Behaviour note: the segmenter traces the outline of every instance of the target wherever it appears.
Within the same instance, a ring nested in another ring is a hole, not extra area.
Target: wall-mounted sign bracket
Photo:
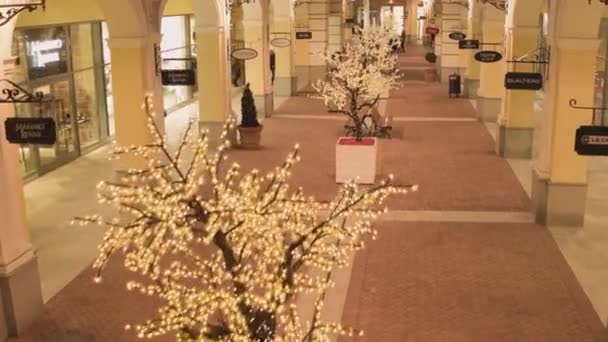
[[[25,2],[10,4],[0,4],[0,27],[6,24],[13,18],[23,11],[27,10],[27,11],[31,12],[35,10],[40,6],[44,11],[46,7],[46,0],[41,0],[36,2],[24,3]]]
[[[608,110],[608,108],[606,107],[593,107],[577,106],[577,100],[575,99],[570,99],[569,104],[571,108],[585,110],[591,110],[592,112],[592,121],[591,125],[593,126],[596,125],[596,121],[598,113],[598,111],[601,112]]]
[[[41,92],[37,92],[34,94],[32,94],[23,88],[11,81],[7,79],[0,79],[0,86],[2,83],[6,83],[10,86],[7,88],[1,89],[0,94],[0,103],[35,103],[41,105],[46,102],[50,102],[50,100],[44,98],[44,94]]]
[[[532,64],[536,67],[540,65],[548,65],[550,58],[550,50],[542,47],[513,60],[506,61],[506,62],[514,65],[514,71],[516,71],[518,64]]]
[[[508,0],[481,0],[481,3],[484,4],[489,4],[499,10],[505,13],[505,15],[508,11]]]
[[[458,5],[463,7],[467,9],[469,9],[469,3],[465,1],[441,1],[440,4],[443,5]]]

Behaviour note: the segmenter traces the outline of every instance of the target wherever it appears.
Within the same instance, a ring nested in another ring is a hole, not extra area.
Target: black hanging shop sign
[[[505,76],[505,88],[513,90],[538,90],[542,89],[543,83],[543,79],[542,74],[538,73],[522,72],[508,72]]]
[[[162,85],[167,86],[192,86],[196,84],[196,79],[195,70],[191,69],[173,69],[171,70],[162,70],[161,73],[162,81]]]
[[[485,50],[477,52],[474,56],[474,58],[478,61],[484,63],[492,63],[500,61],[502,58],[502,54],[496,51],[486,50]]]
[[[184,69],[161,69],[161,80],[163,86],[192,86],[196,85],[196,60],[193,58],[164,58],[162,62],[169,61],[178,61],[188,63],[190,64],[190,68]]]
[[[312,32],[308,31],[299,31],[301,32],[296,32],[296,39],[301,40],[308,39],[312,39]]]
[[[579,155],[592,156],[608,156],[608,127],[602,126],[581,126],[576,131],[575,150]]]
[[[6,119],[4,123],[6,139],[11,143],[16,144],[32,144],[51,145],[55,144],[57,135],[55,122],[52,118],[32,117],[12,117]],[[7,79],[0,79],[0,85],[8,85],[8,88],[4,88],[0,89],[0,103],[23,104],[29,103],[38,105],[39,111],[38,115],[43,116],[42,104],[51,102],[51,99],[46,98],[42,92],[30,93],[25,89],[13,82]]]
[[[579,155],[590,156],[608,156],[608,126],[596,125],[598,117],[598,112],[602,113],[608,109],[603,107],[595,107],[577,106],[577,99],[570,99],[569,104],[571,108],[579,110],[592,110],[592,120],[591,125],[579,127],[576,131],[575,138],[575,144],[574,149]]]
[[[457,40],[460,41],[466,39],[466,34],[461,32],[453,32],[449,34],[449,38],[453,40]]]
[[[30,144],[53,145],[56,141],[56,126],[54,120],[51,118],[19,118],[14,117],[5,119],[5,131],[7,139],[10,143],[17,144]]]
[[[479,40],[469,40],[463,39],[465,40],[459,40],[458,45],[459,45],[459,49],[479,49],[480,44]]]

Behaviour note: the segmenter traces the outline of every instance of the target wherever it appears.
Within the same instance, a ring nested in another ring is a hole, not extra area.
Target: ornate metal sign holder
[[[593,126],[597,126],[596,121],[598,113],[598,111],[602,112],[606,110],[608,110],[608,108],[604,107],[593,107],[577,106],[577,100],[575,99],[570,99],[569,104],[571,108],[585,110],[591,110],[592,112],[592,121],[591,125]],[[604,119],[602,115],[601,120],[601,124],[598,126],[604,126]]]
[[[26,10],[30,12],[35,10],[40,6],[44,11],[46,7],[46,0],[39,0],[41,1],[26,3],[4,4],[0,4],[0,26],[7,24],[10,20],[16,16],[21,12]]]
[[[514,67],[515,72],[518,64],[534,64],[535,68],[535,72],[540,72],[540,65],[549,65],[550,50],[546,48],[542,47],[513,60],[506,61],[507,63],[511,63]]]
[[[11,81],[7,79],[0,79],[0,85],[7,82],[10,88],[1,89],[0,94],[0,103],[35,103],[39,104],[40,112],[42,109],[42,103],[49,102],[51,100],[45,100],[42,92],[38,92],[34,94],[29,93],[28,91]]]

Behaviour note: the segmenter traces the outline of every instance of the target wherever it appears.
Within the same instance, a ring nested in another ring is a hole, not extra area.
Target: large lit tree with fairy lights
[[[397,56],[393,53],[393,49],[399,40],[391,20],[382,25],[374,25],[364,29],[356,28],[353,36],[345,45],[342,51],[324,53],[323,58],[332,68],[326,79],[316,81],[313,86],[331,112],[340,113],[349,117],[353,125],[353,135],[360,141],[365,134],[365,119],[369,117],[366,112],[377,104],[382,94],[398,86],[400,74],[397,68]]]
[[[117,148],[114,155],[135,154],[148,163],[146,167],[129,170],[116,181],[108,181],[98,184],[98,195],[101,202],[116,206],[120,210],[116,217],[106,218],[95,215],[75,218],[80,225],[95,224],[110,227],[100,246],[100,254],[94,264],[98,274],[94,281],[100,282],[109,258],[116,254],[124,256],[124,266],[142,281],[129,281],[126,285],[129,290],[160,299],[162,303],[155,317],[126,326],[142,338],[171,334],[179,341],[328,341],[332,335],[353,335],[361,332],[335,323],[324,323],[320,318],[326,291],[333,286],[331,271],[346,265],[352,253],[363,247],[363,238],[376,236],[371,222],[386,210],[381,205],[388,196],[416,190],[416,186],[394,186],[391,176],[373,188],[362,190],[354,182],[342,186],[332,201],[322,203],[306,195],[301,188],[292,188],[290,181],[292,169],[301,157],[297,145],[282,164],[266,175],[257,170],[244,171],[235,163],[227,165],[228,141],[213,149],[205,132],[199,138],[189,126],[179,146],[173,153],[154,124],[154,116],[149,109],[149,123],[155,142],[149,145]],[[316,298],[315,307],[311,317],[299,317],[297,297],[306,294]],[[234,124],[226,122],[223,139]]]

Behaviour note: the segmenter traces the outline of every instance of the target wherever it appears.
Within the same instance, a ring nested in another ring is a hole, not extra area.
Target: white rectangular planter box
[[[365,138],[361,141],[357,142],[354,137],[340,137],[336,144],[336,183],[345,183],[351,180],[355,180],[358,184],[375,184],[377,161],[377,147],[378,143],[376,138]]]

